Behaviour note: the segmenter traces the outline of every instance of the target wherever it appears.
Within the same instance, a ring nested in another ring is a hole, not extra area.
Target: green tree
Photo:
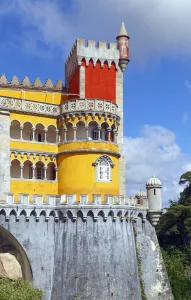
[[[184,186],[184,190],[180,194],[179,200],[173,201],[171,200],[168,208],[166,208],[166,212],[162,215],[160,220],[156,228],[158,236],[169,278],[174,295],[176,300],[187,300],[191,299],[191,172],[185,172],[180,178],[179,184]]]
[[[25,281],[20,279],[16,280],[12,280],[7,278],[0,278],[0,300],[41,300],[42,298],[42,292],[39,290],[34,289],[29,283]]]

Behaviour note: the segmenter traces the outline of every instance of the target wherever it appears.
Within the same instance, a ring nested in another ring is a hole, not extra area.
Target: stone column
[[[114,141],[112,142],[117,143],[117,129],[115,129],[114,131],[113,129],[114,137]]]
[[[58,179],[58,167],[55,167],[56,176],[55,177],[56,182]]]
[[[24,165],[22,164],[20,164],[20,179],[23,179],[23,169]]]
[[[75,126],[74,125],[73,130],[74,135],[73,138],[74,136],[73,140],[76,141],[76,133],[77,127]]]
[[[33,164],[32,168],[33,170],[32,179],[34,180],[35,179],[35,175],[36,165]]]
[[[107,128],[108,135],[108,139],[106,140],[111,141],[111,128]]]
[[[59,131],[60,130],[56,129],[56,144],[60,143],[59,142]]]
[[[86,131],[86,140],[90,139],[89,138],[89,125],[87,123],[85,127]]]
[[[47,143],[47,134],[48,130],[46,129],[44,129],[44,142]]]
[[[98,140],[101,140],[101,127],[99,125],[98,130]]]
[[[24,126],[22,125],[20,125],[20,139],[23,140],[23,130]]]
[[[65,128],[64,129],[64,142],[68,141],[67,140],[67,130],[69,129]]]
[[[32,129],[32,141],[35,141],[35,133],[36,127],[33,126]]]
[[[44,166],[44,180],[47,180],[47,171],[48,167],[46,166]]]

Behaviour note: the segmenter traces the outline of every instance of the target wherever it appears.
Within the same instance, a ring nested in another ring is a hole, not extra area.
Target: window
[[[154,188],[154,195],[156,195],[156,190]]]
[[[37,167],[37,179],[42,179],[42,168],[41,167]]]
[[[37,140],[38,142],[42,142],[42,135],[41,134],[37,134]]]
[[[107,182],[111,181],[111,167],[113,167],[114,166],[112,162],[112,161],[109,156],[105,155],[104,155],[97,159],[97,161],[92,165],[96,166],[96,171],[97,181],[100,181]]]
[[[29,179],[32,179],[33,177],[33,169],[32,165],[29,169]]]
[[[100,181],[109,181],[110,179],[110,168],[109,164],[105,162],[101,162],[98,166],[98,177]]]
[[[92,133],[92,139],[95,140],[99,140],[99,131],[97,130],[93,130]]]

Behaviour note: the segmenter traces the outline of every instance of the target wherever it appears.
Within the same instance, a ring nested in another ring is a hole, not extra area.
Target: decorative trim
[[[107,150],[91,149],[78,149],[74,150],[67,150],[60,152],[58,152],[58,155],[62,154],[73,153],[85,153],[83,152],[88,153],[100,153],[113,155],[119,158],[121,155],[120,153],[112,151]]]
[[[12,98],[4,97],[0,97],[0,108],[12,111],[22,111],[27,113],[31,112],[32,114],[36,114],[54,116],[58,116],[60,112],[60,109],[58,105],[48,104],[40,102],[30,101]]]
[[[104,115],[107,118],[116,119],[119,123],[120,117],[116,114],[118,106],[114,103],[110,101],[106,100],[92,99],[77,99],[66,101],[59,105],[49,104],[40,102],[24,100],[14,98],[6,97],[0,97],[0,109],[11,111],[15,111],[34,114],[35,115],[43,115],[53,117],[57,117],[61,115],[67,118],[71,113],[74,117],[76,114],[81,115],[85,113],[86,115],[91,114],[95,116],[97,114],[100,116]]]
[[[12,180],[17,181],[23,181],[38,182],[45,182],[54,183],[58,183],[58,180],[50,180],[46,179],[48,180],[42,179],[43,180],[37,179],[33,179],[19,178],[12,178],[11,176],[10,181]]]
[[[6,221],[9,221],[10,217],[13,215],[18,222],[23,214],[28,222],[32,216],[38,222],[41,216],[44,218],[45,216],[45,221],[48,221],[50,217],[53,217],[55,221],[59,220],[63,222],[67,222],[70,220],[74,223],[78,218],[82,218],[84,222],[89,218],[87,217],[92,217],[95,222],[101,217],[105,223],[110,216],[115,223],[117,220],[127,222],[134,222],[137,220],[138,214],[136,207],[129,207],[122,205],[116,206],[111,208],[109,205],[89,205],[85,206],[80,205],[80,209],[76,209],[77,205],[73,206],[63,205],[56,208],[46,203],[40,205],[36,203],[32,202],[28,203],[27,206],[18,202],[11,205],[6,204],[2,204],[0,211],[0,216],[4,216]],[[146,210],[142,213],[146,216]],[[37,195],[38,197],[43,196],[41,195]]]
[[[56,143],[43,142],[39,142],[35,140],[36,141],[31,140],[17,139],[10,138],[10,141],[18,142],[27,143],[36,144],[40,145],[38,144],[42,145],[40,144],[45,145],[56,146],[59,144],[55,142]]]
[[[49,156],[56,157],[57,155],[57,153],[55,152],[47,152],[37,151],[31,150],[33,151],[28,150],[24,150],[15,148],[11,148],[10,151],[10,153],[23,154],[21,155],[28,154],[33,154],[31,155],[39,154],[45,156]]]
[[[74,113],[79,111],[82,112],[102,112],[116,114],[117,112],[117,108],[118,106],[114,103],[110,101],[106,100],[92,99],[74,99],[72,100],[63,102],[61,105],[61,114],[72,112]]]
[[[64,88],[61,79],[57,81],[55,85],[52,82],[50,78],[48,78],[44,84],[41,81],[38,77],[36,78],[35,79],[33,83],[31,83],[28,77],[29,76],[25,76],[23,80],[20,83],[17,76],[15,75],[13,76],[11,81],[9,82],[6,77],[4,73],[3,75],[0,76],[0,86],[3,86],[3,88],[7,87],[8,88],[13,87],[11,88],[15,88],[36,89],[34,90],[41,88],[39,89],[45,90],[58,91],[58,90],[62,91]]]

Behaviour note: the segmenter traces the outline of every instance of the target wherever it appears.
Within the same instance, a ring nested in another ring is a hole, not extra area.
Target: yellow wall
[[[83,142],[77,141],[79,142],[67,142],[64,144],[60,144],[58,147],[58,153],[60,153],[64,151],[77,150],[82,149],[99,150],[111,151],[117,153],[118,153],[119,149],[117,145],[109,142],[99,141],[89,141]]]
[[[11,149],[15,149],[26,150],[33,152],[34,151],[38,151],[43,153],[44,152],[51,152],[56,153],[58,149],[57,145],[47,144],[34,142],[34,143],[30,141],[23,142],[21,141],[12,140],[11,142],[10,140],[10,145]]]
[[[53,125],[57,127],[57,119],[55,118],[40,116],[36,115],[38,116],[26,114],[11,113],[10,116],[10,121],[13,120],[17,120],[22,124],[26,123],[24,122],[28,122],[33,123],[31,124],[35,126],[39,123],[43,124],[46,127],[48,127],[48,125]]]
[[[4,96],[14,98],[40,102],[52,104],[60,104],[62,101],[67,100],[68,96],[66,95],[62,95],[61,93],[57,92],[36,91],[34,89],[33,91],[29,90],[13,89],[7,89],[3,88],[5,89],[0,89],[0,96]]]
[[[88,194],[91,202],[92,198],[92,194],[101,194],[103,199],[103,194],[111,194],[115,195],[119,194],[119,175],[118,158],[112,155],[109,155],[115,165],[112,169],[112,182],[96,182],[96,168],[92,165],[101,154],[97,153],[85,153],[71,154],[65,154],[59,155],[58,162],[58,190],[59,194],[77,194],[77,199],[79,202],[80,194]]]
[[[18,194],[20,193],[24,193],[29,194],[30,201],[32,201],[32,194],[38,194],[43,195],[43,201],[47,200],[46,199],[45,195],[49,194],[56,195],[58,194],[58,183],[56,182],[35,181],[29,180],[11,180],[10,185],[10,189],[11,193],[14,193],[14,197],[15,201],[18,201]]]

